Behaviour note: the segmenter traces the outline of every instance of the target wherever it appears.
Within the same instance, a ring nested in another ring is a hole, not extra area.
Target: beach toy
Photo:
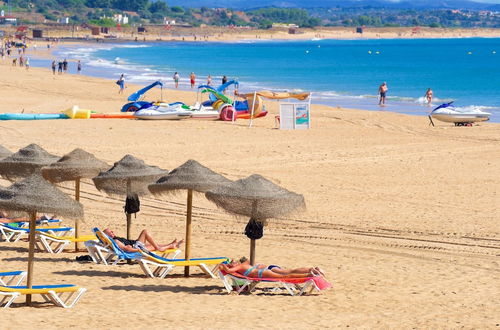
[[[119,112],[121,113],[91,113],[90,116],[91,119],[135,119],[134,114],[133,112],[123,113]]]
[[[91,110],[84,109],[80,109],[77,105],[72,106],[74,107],[68,109],[62,112],[65,114],[70,118],[73,119],[90,119],[91,117]]]
[[[69,117],[65,114],[39,114],[19,113],[4,113],[0,114],[0,120],[41,120],[62,119],[69,119]]]
[[[471,55],[472,55],[472,52],[470,51],[466,54]]]
[[[233,121],[233,116],[235,120],[236,118],[236,117],[234,113],[235,110],[233,106],[229,104],[224,104],[221,108],[219,119],[223,121]]]

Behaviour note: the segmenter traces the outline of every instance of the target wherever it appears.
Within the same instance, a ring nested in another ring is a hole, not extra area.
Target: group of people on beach
[[[379,87],[378,91],[379,97],[379,106],[385,106],[386,96],[386,95],[388,91],[388,87],[386,82],[383,82]],[[433,92],[431,88],[428,88],[426,92],[425,93],[424,98],[428,105],[429,107],[432,103],[433,97]]]
[[[67,59],[62,60],[64,61],[59,61],[53,60],[51,64],[51,69],[54,76],[56,73],[56,69],[59,75],[60,74],[67,73],[69,66]],[[81,75],[82,66],[81,62],[82,61],[78,60],[76,65],[77,73]]]

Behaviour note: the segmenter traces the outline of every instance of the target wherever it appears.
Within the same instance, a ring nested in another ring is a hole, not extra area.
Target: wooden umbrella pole
[[[130,214],[126,212],[127,228],[127,239],[131,240],[131,219],[132,221],[131,214]],[[128,198],[131,194],[131,181],[129,178],[127,181],[127,196]]]
[[[75,181],[75,199],[78,203],[80,199],[80,180],[78,177]],[[79,236],[79,221],[77,218],[75,221],[75,237],[78,238]],[[79,250],[79,242],[75,242],[75,252],[78,252]]]
[[[256,245],[256,241],[255,239],[251,239],[250,250],[250,263],[252,266],[255,265],[255,255]]]
[[[191,236],[192,228],[191,224],[192,220],[192,202],[193,190],[189,188],[187,196],[187,206],[186,227],[185,248],[185,259],[188,260],[190,259],[191,241]],[[189,266],[185,266],[184,273],[184,277],[189,277]]]
[[[27,288],[30,289],[32,288],[33,269],[34,253],[35,241],[36,219],[36,212],[30,212],[29,227],[29,243],[28,266]],[[30,306],[31,302],[31,297],[29,293],[26,297],[26,305]]]

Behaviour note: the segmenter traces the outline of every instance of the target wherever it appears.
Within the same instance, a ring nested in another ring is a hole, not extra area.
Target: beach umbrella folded
[[[4,147],[0,145],[0,159],[3,159],[13,154],[12,153],[12,152]]]
[[[246,178],[235,181],[230,184],[221,186],[209,191],[205,194],[208,199],[231,214],[250,217],[250,219],[245,229],[245,233],[251,239],[250,260],[252,266],[255,262],[255,240],[263,237],[263,227],[266,223],[267,219],[283,216],[300,208],[305,208],[305,203],[303,195],[297,194],[289,191],[279,186],[259,175],[254,174]]]
[[[185,251],[185,259],[190,260],[191,242],[191,231],[192,203],[193,191],[204,193],[221,185],[231,184],[230,180],[202,165],[198,162],[194,160],[189,160],[170,172],[168,175],[162,177],[155,183],[148,186],[149,190],[155,195],[159,195],[179,192],[182,190],[187,190],[187,201]],[[189,276],[189,266],[185,266],[185,276]]]
[[[49,153],[36,144],[30,144],[11,155],[5,158],[0,160],[0,176],[12,181],[24,178],[38,171],[44,166],[48,165],[58,160],[58,156]]]
[[[112,168],[107,171],[101,173],[92,179],[97,189],[110,195],[125,196],[128,198],[150,194],[148,189],[148,185],[156,181],[169,172],[156,166],[148,166],[141,160],[136,158],[131,155],[126,155],[119,161],[114,164]],[[130,213],[126,212],[127,216],[127,238],[130,239],[131,221]]]
[[[33,270],[33,265],[35,241],[36,216],[37,212],[57,214],[63,216],[73,218],[83,218],[83,208],[81,204],[77,202],[44,179],[40,174],[36,173],[19,182],[15,183],[7,188],[0,189],[0,209],[8,211],[21,212],[26,212],[29,216],[29,245],[28,268],[28,277],[27,284],[28,288],[32,288]],[[31,303],[31,295],[27,295],[27,304]]]
[[[98,175],[102,171],[108,169],[110,166],[106,163],[98,159],[93,155],[79,148],[77,148],[62,157],[56,162],[42,168],[41,172],[44,178],[53,183],[58,183],[66,181],[75,181],[75,200],[79,202],[80,196],[80,180],[86,178],[92,178]],[[79,238],[79,224],[78,220],[75,220],[75,236]],[[78,251],[78,241],[75,244],[75,251]]]

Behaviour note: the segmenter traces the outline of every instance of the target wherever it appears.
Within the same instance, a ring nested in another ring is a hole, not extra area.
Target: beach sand
[[[270,115],[254,121],[252,129],[247,127],[249,121],[239,120],[234,124],[216,121],[147,121],[111,119],[0,122],[0,144],[13,151],[35,142],[53,154],[63,155],[79,146],[111,164],[129,153],[151,164],[170,170],[192,158],[234,180],[258,173],[290,190],[305,195],[307,211],[282,218],[269,220],[263,239],[257,241],[257,262],[293,267],[317,265],[324,268],[334,288],[309,296],[296,297],[261,291],[251,295],[226,295],[220,281],[201,277],[183,278],[180,268],[164,280],[146,278],[138,265],[109,266],[77,263],[74,253],[65,252],[59,255],[36,253],[34,284],[74,283],[87,288],[88,292],[72,310],[65,310],[41,304],[32,309],[19,304],[2,314],[4,328],[30,328],[36,324],[46,329],[65,328],[242,328],[300,328],[315,329],[331,327],[374,328],[495,328],[499,325],[500,236],[498,223],[500,218],[500,132],[498,124],[482,123],[473,127],[456,127],[441,122],[430,128],[427,118],[380,111],[362,111],[313,105],[312,110],[312,129],[307,131],[283,131],[274,129],[274,116],[278,111],[278,103],[266,102]],[[13,68],[5,62],[0,65],[0,112],[57,112],[75,105],[100,112],[117,112],[137,86],[129,85],[124,95],[118,95],[114,81],[73,75],[53,76],[48,70]],[[231,217],[200,195],[194,195],[192,256],[199,257],[248,255],[249,241],[242,232],[248,219]],[[157,199],[150,197],[141,199],[141,212],[132,220],[134,237],[145,227],[160,241],[183,237],[185,225],[185,193]],[[121,235],[125,235],[123,199],[106,197],[96,190],[90,180],[82,184],[82,202],[85,208],[84,234],[96,226],[113,228]],[[27,242],[11,243],[0,242],[1,271],[25,270],[27,266]],[[167,91],[168,100],[195,103],[195,93],[183,91]],[[71,194],[72,186],[64,183],[62,190]],[[159,90],[147,95],[151,99],[159,98]]]

